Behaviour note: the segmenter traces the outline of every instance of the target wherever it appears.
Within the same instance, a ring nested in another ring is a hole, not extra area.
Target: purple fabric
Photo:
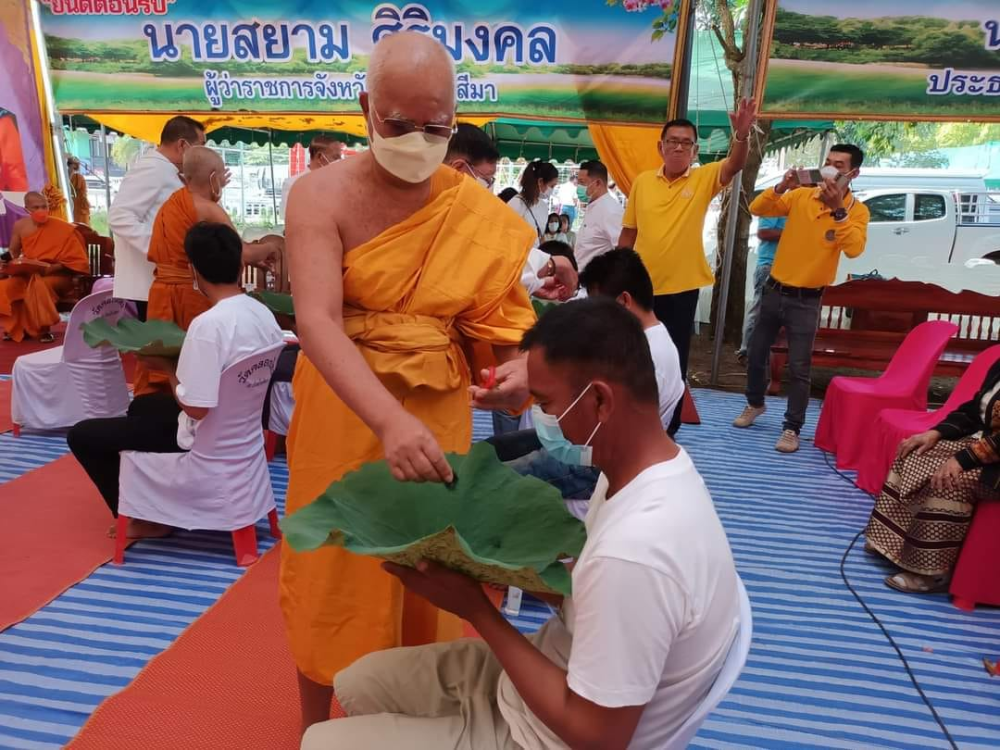
[[[0,78],[3,82],[0,97],[0,107],[11,111],[16,117],[30,189],[40,191],[46,183],[43,138],[43,127],[33,68],[29,51],[18,46],[13,39],[28,40],[28,19],[25,10],[29,5],[24,2],[21,9],[16,8],[16,4],[11,4],[12,12],[7,14],[6,22],[18,28],[9,30],[0,22]]]
[[[1,199],[6,210],[4,215],[0,216],[0,247],[5,248],[9,248],[15,222],[29,214],[23,208],[5,199]]]

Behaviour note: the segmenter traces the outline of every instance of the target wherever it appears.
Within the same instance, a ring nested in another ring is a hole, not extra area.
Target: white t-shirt
[[[666,328],[661,322],[645,330],[654,365],[659,397],[659,413],[664,429],[668,428],[677,405],[684,393],[684,381],[681,375],[678,351]]]
[[[175,394],[181,403],[191,407],[214,408],[218,403],[221,375],[227,367],[256,352],[280,344],[283,340],[282,332],[270,310],[257,300],[247,295],[241,294],[220,301],[193,320],[185,336],[176,372],[178,383]],[[178,444],[182,449],[189,449],[193,443],[199,422],[183,412],[179,415]]]
[[[582,225],[577,235],[574,253],[581,272],[594,257],[614,249],[621,234],[624,209],[613,195],[607,193],[588,204],[584,214]]]
[[[705,697],[722,667],[739,626],[738,579],[729,545],[706,486],[683,448],[675,459],[649,467],[610,499],[606,499],[608,480],[601,475],[585,521],[588,539],[572,573],[573,597],[565,601],[561,616],[551,619],[538,633],[533,642],[551,661],[568,670],[568,686],[578,695],[605,708],[646,705],[629,747],[635,750],[661,749]],[[505,672],[498,684],[498,706],[511,728],[511,738],[528,750],[550,750],[567,746],[528,710]]]
[[[520,194],[511,199],[508,205],[539,234],[539,238],[547,229],[547,225],[549,213],[548,204],[548,200],[541,198],[532,206],[529,207],[527,203]]]
[[[577,185],[569,181],[561,184],[557,189],[556,194],[558,202],[564,207],[574,207],[577,196]]]

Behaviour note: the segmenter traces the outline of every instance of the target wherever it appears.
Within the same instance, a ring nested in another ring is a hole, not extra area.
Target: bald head
[[[41,193],[32,191],[25,194],[24,199],[24,208],[30,212],[36,210],[48,208],[48,201]]]
[[[182,173],[188,185],[194,187],[200,187],[207,186],[213,173],[220,178],[225,170],[223,159],[216,151],[203,146],[193,146],[184,153]]]
[[[432,112],[437,120],[453,119],[455,107],[455,73],[453,61],[443,45],[433,38],[414,32],[402,32],[383,37],[375,46],[370,59],[367,77],[368,98],[374,105],[381,117],[402,117],[419,123],[431,121],[431,118],[417,116],[424,112]]]

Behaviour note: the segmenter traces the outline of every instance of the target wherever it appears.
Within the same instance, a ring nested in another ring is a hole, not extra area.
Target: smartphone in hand
[[[799,186],[806,187],[820,185],[823,181],[823,177],[819,169],[797,169],[795,173]]]

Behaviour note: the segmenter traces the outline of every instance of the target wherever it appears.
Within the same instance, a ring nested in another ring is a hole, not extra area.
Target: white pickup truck
[[[842,281],[848,273],[857,275],[877,271],[882,275],[938,283],[943,278],[960,277],[972,279],[988,265],[1000,263],[1000,192],[963,192],[929,188],[883,188],[857,192],[856,197],[869,208],[870,218],[866,251],[856,259],[841,259],[837,281]]]

